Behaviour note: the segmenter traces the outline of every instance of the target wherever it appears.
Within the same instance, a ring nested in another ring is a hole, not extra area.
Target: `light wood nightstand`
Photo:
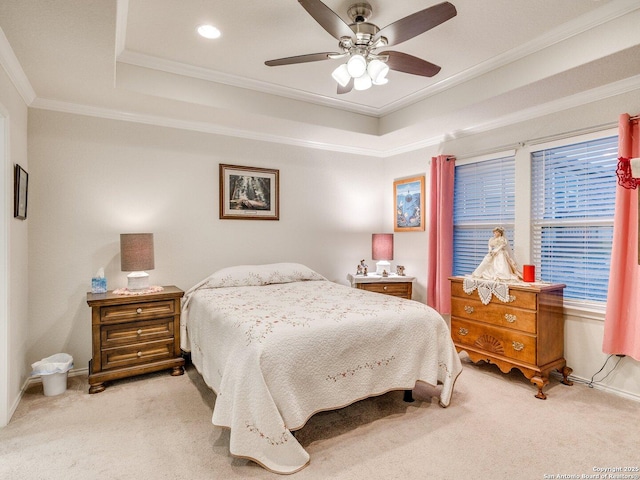
[[[383,277],[375,274],[361,275],[356,275],[348,274],[347,277],[352,287],[408,299],[412,299],[412,287],[415,277],[392,274],[387,277]]]
[[[87,303],[92,309],[92,359],[89,363],[89,394],[102,392],[106,388],[104,382],[171,368],[171,376],[183,375],[185,360],[181,357],[180,342],[180,300],[185,292],[174,286],[166,286],[162,292],[140,295],[114,295],[112,291],[100,294],[87,293]]]

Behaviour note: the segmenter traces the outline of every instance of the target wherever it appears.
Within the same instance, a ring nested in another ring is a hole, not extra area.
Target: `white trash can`
[[[64,393],[67,388],[68,371],[73,367],[73,358],[69,355],[65,353],[59,353],[43,359],[32,364],[32,376],[41,376],[45,396],[55,396]]]

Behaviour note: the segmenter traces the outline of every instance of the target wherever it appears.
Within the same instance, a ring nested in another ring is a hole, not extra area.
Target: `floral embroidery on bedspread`
[[[270,445],[274,446],[278,446],[283,445],[287,443],[291,434],[284,426],[283,431],[278,435],[274,437],[268,435],[263,432],[257,427],[253,424],[249,422],[246,422],[245,425],[249,432],[256,434],[261,438],[266,440]]]
[[[359,371],[366,370],[373,370],[379,367],[387,366],[395,359],[395,355],[390,357],[386,358],[374,361],[375,362],[367,362],[341,372],[331,375],[327,375],[326,380],[332,380],[336,382],[340,379],[356,375]]]
[[[299,286],[295,284],[276,284],[263,287],[269,288],[268,295],[245,288],[231,288],[210,290],[211,294],[221,301],[216,302],[218,312],[227,318],[232,318],[235,326],[243,331],[247,345],[256,342],[262,342],[277,329],[286,328],[309,328],[316,324],[326,322],[339,323],[351,319],[377,317],[382,312],[400,314],[413,306],[392,296],[376,295],[369,298],[367,303],[361,302],[363,291],[327,282],[308,282],[314,284],[314,288],[309,288],[302,296],[299,292]],[[347,305],[343,304],[346,296]]]

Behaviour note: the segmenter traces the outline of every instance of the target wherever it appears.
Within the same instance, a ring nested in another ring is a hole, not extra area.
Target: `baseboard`
[[[591,380],[576,376],[572,375],[568,375],[568,379],[576,382],[581,383],[588,385],[590,384],[594,388],[600,390],[625,398],[638,402],[640,402],[640,395],[613,387],[599,383],[592,383]],[[562,381],[563,377],[560,373],[553,371],[550,375]]]

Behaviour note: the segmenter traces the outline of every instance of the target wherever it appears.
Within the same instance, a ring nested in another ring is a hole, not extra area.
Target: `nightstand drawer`
[[[155,301],[153,302],[140,302],[115,306],[102,307],[100,321],[103,323],[135,320],[152,317],[156,318],[160,316],[170,316],[175,313],[173,301]]]
[[[124,347],[102,350],[102,369],[105,370],[123,367],[127,367],[169,359],[175,357],[173,339],[167,339],[169,340],[146,343]]]
[[[373,292],[406,298],[410,298],[410,288],[411,284],[407,282],[380,282],[378,283],[359,283],[358,288]]]
[[[498,305],[492,303],[485,305],[480,301],[456,297],[452,297],[451,302],[451,315],[457,317],[479,321],[498,326],[505,327],[530,333],[536,333],[536,325],[537,315],[535,311],[515,308],[508,304]]]
[[[479,349],[488,353],[522,361],[532,364],[536,364],[536,337],[531,335],[526,334],[481,324],[456,318],[451,318],[451,330],[452,338],[456,344],[466,345]]]
[[[135,344],[142,342],[161,340],[173,338],[174,326],[173,316],[170,318],[141,322],[103,326],[101,332],[101,344],[103,349]]]

